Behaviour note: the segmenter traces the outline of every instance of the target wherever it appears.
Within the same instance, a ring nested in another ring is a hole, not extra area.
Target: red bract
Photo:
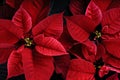
[[[80,49],[75,49],[77,50],[82,49],[82,51],[83,52],[77,53],[80,51],[75,51],[75,50],[73,47],[74,51],[72,52],[77,52],[72,54],[76,54],[83,58],[84,58],[90,61],[94,61],[95,59],[93,58],[100,59],[101,55],[105,64],[110,66],[109,70],[110,70],[114,71],[119,72],[120,67],[119,58],[120,58],[119,53],[119,46],[118,48],[119,42],[119,24],[120,10],[119,8],[111,9],[111,10],[104,13],[103,14],[103,18],[102,20],[102,15],[101,11],[97,5],[92,1],[91,1],[87,8],[85,16],[84,15],[80,15],[69,17],[64,17],[66,18],[67,26],[69,32],[71,36],[74,40],[78,41],[78,44],[82,44],[81,47],[76,47]],[[96,45],[95,43],[94,43],[89,39],[90,33],[94,33],[95,35],[95,39],[93,40],[97,41],[96,37],[97,38],[102,38],[101,43],[102,44],[97,44],[97,48]],[[96,30],[96,28],[101,22],[102,24],[102,31],[100,32]],[[102,75],[106,74],[104,72],[100,74]],[[82,53],[83,55],[84,56],[79,55]],[[97,49],[99,51],[96,51],[96,47]],[[104,68],[103,71],[105,71]]]
[[[90,62],[80,58],[76,59],[71,60],[71,62],[67,76],[66,80],[95,80],[94,75],[95,71],[95,67],[94,67],[93,63]]]
[[[101,18],[102,16],[100,10],[97,6],[97,5],[94,4],[94,2],[90,2],[90,3],[87,9],[86,15],[77,15],[69,17],[65,17],[67,26],[67,29],[69,33],[73,40],[77,41],[76,42],[73,46],[70,46],[73,48],[69,49],[69,52],[71,53],[79,59],[75,59],[71,60],[71,62],[70,67],[68,71],[67,78],[66,80],[95,80],[94,76],[95,74],[95,67],[93,63],[94,61],[95,63],[95,56],[97,52],[96,49],[97,48],[94,42],[89,40],[90,33],[94,31],[96,27],[100,22],[102,18]],[[83,58],[85,59],[82,59]]]
[[[14,0],[6,0],[6,3],[12,7],[13,8],[17,8],[15,9],[19,8],[20,4],[24,1],[22,0],[16,0],[18,1]]]
[[[35,25],[36,24],[47,16],[49,9],[49,1],[47,1],[47,4],[45,1],[41,0],[37,0],[31,1],[33,0],[26,0],[28,1],[25,0],[21,5],[21,7],[25,9],[29,14],[30,16],[31,14],[32,21],[29,20],[31,18],[28,18],[29,21],[27,22],[31,21],[30,22],[31,25]],[[8,40],[9,43],[9,39],[13,40],[10,38],[14,35],[13,34],[9,34],[10,35],[8,36],[8,34],[5,30],[2,29],[2,27],[0,27],[1,32],[8,37],[0,37],[3,39],[4,38],[6,38],[5,41]],[[18,26],[22,26],[22,21],[23,23],[23,21],[19,19],[20,17],[24,16],[23,17],[27,16],[25,12],[25,15],[23,16],[22,14],[24,14],[24,11],[20,11],[19,9],[20,14],[19,12],[17,15],[19,18],[18,17],[18,22],[16,23],[14,23],[15,24],[19,25],[18,24],[18,23],[21,24],[21,25]],[[9,56],[9,53],[7,51],[3,51],[9,49],[8,47],[5,47],[5,46],[9,44],[5,44],[1,43],[3,44],[0,44],[1,45],[2,45],[2,47],[0,47],[0,52],[6,52],[5,56],[7,56]],[[8,29],[10,25],[13,25],[12,21],[11,23],[11,21],[7,20],[4,22],[4,20],[1,20],[0,25],[3,26],[7,25],[5,26],[7,27],[8,25]],[[7,57],[6,58],[6,60],[4,57],[3,59],[2,57],[0,62],[2,63],[6,61],[7,60]],[[16,16],[13,20],[13,23],[14,22],[14,19],[17,19],[17,18]],[[11,0],[10,2],[14,2],[14,0]],[[2,56],[3,57],[4,55],[5,54],[1,54]],[[15,28],[15,32],[17,29],[18,28]],[[14,47],[10,48],[10,50],[13,48]],[[0,35],[3,36],[1,33]],[[9,46],[11,46],[11,45],[10,43]],[[39,2],[39,3],[36,2],[40,1]],[[32,27],[29,25],[28,25],[28,26]],[[0,41],[4,42],[2,40]],[[4,50],[3,47],[3,46],[4,45]],[[7,23],[6,25],[5,22]],[[15,38],[14,36],[14,38],[13,41]],[[10,1],[8,0],[8,2]],[[21,32],[20,34],[22,34]],[[36,6],[38,7],[35,7]]]
[[[93,21],[94,21],[96,27],[101,21],[102,19],[102,14],[100,8],[92,1],[91,1],[88,6],[86,10],[86,11],[85,15],[91,19]],[[91,27],[90,26],[90,28],[91,28]],[[94,28],[95,28],[95,27],[94,26]]]
[[[91,60],[89,61],[94,61],[95,56],[94,58],[95,54],[96,56],[96,46],[94,42],[92,41],[90,41],[89,37],[91,32],[93,32],[98,24],[99,24],[102,18],[102,15],[99,8],[98,9],[97,5],[93,4],[95,3],[91,1],[88,7],[86,12],[86,16],[84,15],[77,15],[69,17],[64,17],[66,18],[67,28],[69,33],[73,39],[74,41],[75,39],[78,43],[76,44],[82,44],[82,52],[85,58]],[[93,58],[90,58],[91,57]]]
[[[108,10],[113,8],[117,8],[120,7],[119,3],[120,5],[120,0],[93,0],[99,7],[100,8],[102,12],[104,12]]]
[[[120,10],[119,8],[115,8],[110,10],[106,12],[104,12],[103,16],[103,20],[102,17],[101,19],[102,15],[99,8],[96,6],[95,5],[93,1],[91,1],[90,4],[89,4],[86,12],[86,16],[80,16],[73,17],[67,18],[67,25],[69,26],[68,28],[69,32],[73,38],[74,39],[82,43],[87,40],[90,34],[90,32],[94,32],[94,31],[96,27],[101,21],[102,18],[102,38],[101,36],[102,40],[102,44],[107,52],[108,53],[103,53],[103,59],[106,64],[111,64],[109,65],[113,66],[117,68],[120,68],[119,61],[119,46],[118,48],[119,42],[119,24]],[[87,20],[87,16],[86,18],[87,15],[89,17]],[[94,24],[95,21],[95,26]],[[86,49],[85,47],[84,49]],[[83,54],[85,54],[84,52]]]
[[[64,48],[58,40],[57,42],[57,38],[61,35],[63,29],[62,28],[63,24],[62,19],[62,14],[56,14],[52,16],[50,16],[46,18],[38,23],[36,18],[38,17],[34,14],[33,14],[34,12],[29,13],[30,11],[28,8],[26,11],[25,2],[23,4],[13,17],[12,21],[6,20],[0,20],[0,42],[0,47],[6,47],[15,46],[13,47],[17,49],[12,50],[12,52],[8,60],[8,78],[10,78],[24,73],[26,78],[26,80],[49,80],[53,72],[54,68],[53,64],[53,60],[52,56],[58,56],[67,54]],[[36,21],[38,24],[35,25]],[[29,1],[28,3],[30,4]],[[38,15],[37,12],[36,14]],[[5,55],[4,52],[3,54]],[[34,25],[36,26],[33,26]],[[9,54],[9,51],[8,52]]]
[[[95,42],[92,42],[88,39],[90,34],[86,32],[83,28],[80,27],[80,25],[82,25],[85,20],[85,17],[83,20],[83,17],[85,16],[75,16],[67,18],[66,17],[67,21],[67,26],[69,33],[73,39],[74,40],[78,41],[77,45],[79,43],[83,45],[82,48],[82,50],[84,54],[82,55],[88,55],[84,57],[88,57],[89,53],[91,56],[96,54],[96,47],[94,43]],[[80,21],[80,24],[77,25],[76,23],[78,22],[79,23]],[[88,25],[84,25],[82,26],[86,26]],[[80,19],[81,17],[82,19]]]
[[[26,11],[30,14],[32,18],[32,23],[33,21],[32,25],[34,25],[38,23],[40,21],[46,17],[47,17],[49,9],[49,6],[50,0],[24,0],[24,3],[23,1],[22,5]]]
[[[69,5],[70,11],[71,11],[73,15],[77,15],[84,14],[86,5],[85,3],[88,3],[84,0],[70,0],[70,4]]]
[[[108,65],[104,65],[100,68],[99,72],[99,76],[102,77],[108,74],[110,70],[113,71],[114,71],[118,73],[120,72],[120,70],[113,67],[111,67]],[[116,77],[118,78],[117,75]]]
[[[101,67],[99,72],[99,76],[102,77],[107,74],[109,73],[110,69],[110,68],[105,65]]]
[[[102,12],[106,11],[109,7],[113,0],[93,0],[99,7],[100,8]]]
[[[8,59],[10,53],[14,49],[14,46],[9,44],[0,44],[0,53],[1,53],[0,55],[0,64],[3,63],[7,62],[7,59]],[[0,19],[2,18],[2,19],[11,19],[15,11],[14,11],[14,9],[8,6],[9,6],[4,4],[3,6],[0,6]],[[6,47],[6,45],[10,47]],[[1,30],[1,27],[0,27],[0,30]],[[2,34],[0,34],[0,37]],[[2,53],[4,53],[3,55]],[[2,23],[5,24],[5,23]],[[8,25],[8,24],[7,24]],[[4,55],[5,54],[5,55]]]
[[[120,8],[115,8],[113,9],[112,9],[104,13],[103,17],[104,15],[104,17],[102,21],[102,37],[103,41],[102,39],[102,44],[104,47],[106,51],[107,52],[103,53],[103,56],[102,56],[105,63],[106,64],[108,64],[113,67],[118,69],[119,71],[120,67],[119,63],[120,57],[119,48],[120,40],[119,42],[120,36],[119,37],[120,32],[120,28],[119,30],[120,23],[120,19],[119,21],[120,17]]]

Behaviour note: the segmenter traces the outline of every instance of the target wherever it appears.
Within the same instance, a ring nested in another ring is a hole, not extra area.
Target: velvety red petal
[[[67,51],[68,50],[73,46],[75,42],[72,38],[69,33],[66,25],[64,25],[63,28],[63,32],[59,39],[58,39],[64,47]]]
[[[23,74],[22,62],[21,61],[21,56],[17,51],[13,51],[10,55],[10,57],[9,57],[7,66],[8,70],[8,74],[7,78],[9,78],[17,76]]]
[[[95,57],[97,52],[97,47],[94,42],[87,40],[87,42],[86,40],[82,46],[82,52],[85,58],[90,61],[94,62],[95,61]]]
[[[116,8],[112,9],[108,11],[105,12],[103,16],[102,25],[103,29],[102,27],[102,33],[105,34],[114,34],[120,31],[120,27],[119,29],[120,23],[120,8]]]
[[[61,43],[54,38],[52,37],[45,37],[45,36],[41,34],[41,35],[36,36],[34,39],[34,40],[37,45],[36,47],[35,47],[37,51],[41,54],[49,56],[54,56],[63,55],[67,54],[66,50],[64,48]]]
[[[95,57],[96,57],[96,60],[99,60],[102,56],[102,54],[106,53],[105,50],[104,46],[102,44],[98,44],[97,47],[97,53]]]
[[[62,14],[55,14],[51,16],[49,16],[35,26],[32,31],[33,32],[33,36],[35,36],[39,34],[44,33],[45,36],[51,36],[55,38],[57,38],[62,34],[63,30],[63,19],[62,15],[64,14],[60,13]]]
[[[118,73],[120,73],[120,68],[119,70],[114,68],[115,67],[110,67],[106,65],[102,66],[102,67],[99,71],[99,76],[102,77],[108,74],[110,70],[113,71],[117,72]],[[116,77],[115,75],[115,73],[113,77],[113,75],[107,78],[108,80],[111,79],[109,80],[113,79],[111,80],[118,80],[116,79],[120,80],[118,78],[118,75],[116,73]]]
[[[112,39],[110,40],[104,40],[103,42],[105,49],[106,47],[107,52],[110,52],[108,53],[115,57],[118,58],[120,58],[120,49],[119,44],[120,46],[120,40],[118,39]]]
[[[79,59],[75,59],[71,60],[70,68],[69,69],[66,80],[95,80],[94,76],[95,70],[94,65],[91,63],[80,58]]]
[[[6,3],[12,7],[15,8],[19,8],[19,7],[23,0],[16,0],[18,1],[14,0],[6,0]]]
[[[103,77],[109,73],[110,69],[106,66],[102,66],[99,71],[99,76],[102,77]]]
[[[26,48],[24,48],[23,51],[20,52],[22,57],[21,60],[22,60],[23,68],[26,80],[31,80],[36,79],[35,76],[34,66],[33,62],[32,51],[30,49]]]
[[[11,21],[7,20],[0,19],[0,43],[8,43],[13,44],[17,42],[18,40],[22,35],[22,31],[14,25]]]
[[[26,48],[22,51],[22,57],[23,67],[26,79],[27,80],[49,80],[54,70],[53,61],[52,57],[48,57],[41,55],[38,53],[34,52],[34,54],[32,54],[32,51],[30,49]]]
[[[90,62],[80,58],[79,59],[75,59],[71,60],[71,64],[70,69],[73,70],[82,72],[87,73],[94,74],[95,70],[95,68],[93,64],[93,63]]]
[[[15,47],[15,45],[7,43],[0,43],[0,48],[10,48]]]
[[[112,2],[112,0],[93,0],[100,8],[102,11],[103,12],[107,10]],[[115,2],[116,2],[116,1],[115,0]]]
[[[119,6],[120,2],[120,0],[113,0],[115,1],[111,0],[110,1],[112,1],[110,5],[109,4],[109,9],[116,8],[120,8],[120,4]],[[109,1],[109,0],[108,0],[108,1]]]
[[[114,74],[107,78],[106,80],[119,80],[117,72],[116,74]]]
[[[51,77],[53,73],[54,69],[53,58],[52,57],[48,57],[40,54],[38,53],[34,53],[36,54],[32,54],[34,55],[33,58],[34,62],[35,72],[34,74],[36,75],[36,80],[50,80]],[[34,78],[33,80],[35,80]]]
[[[89,35],[89,33],[83,29],[82,30],[81,26],[78,25],[71,20],[66,18],[67,24],[67,28],[69,33],[73,39],[74,40],[81,42],[82,42],[88,39]],[[73,19],[74,19],[74,18],[73,17]],[[83,25],[84,25],[84,24],[83,23]]]
[[[54,60],[55,70],[57,74],[62,74],[63,78],[66,78],[66,75],[69,67],[70,61],[70,56],[68,55],[64,55],[62,56],[58,56],[54,57]]]
[[[93,21],[96,25],[97,27],[98,23],[99,25],[102,19],[102,13],[100,9],[94,2],[94,1],[91,0],[91,1],[88,6],[86,10],[86,11],[85,15],[88,16],[92,21],[93,19]]]
[[[21,6],[23,8],[26,10],[27,10],[27,11],[31,16],[33,24],[33,26],[37,24],[37,23],[43,19],[48,16],[49,6],[50,0],[24,0]]]
[[[9,56],[14,49],[14,47],[10,47],[8,48],[0,48],[0,64],[7,62]]]
[[[120,62],[120,59],[115,57],[110,54],[106,52],[107,53],[102,54],[103,61],[104,63],[109,65],[115,68],[120,69],[120,64],[119,66]]]
[[[68,27],[70,25],[71,26],[75,26],[73,25],[72,24],[72,23],[76,25],[77,25],[83,29],[88,32],[93,32],[95,30],[96,26],[94,22],[92,20],[86,16],[82,15],[74,15],[76,16],[66,17]],[[68,21],[69,21],[69,22],[68,23]]]
[[[108,70],[115,71],[116,73],[120,73],[120,68],[116,68],[109,65],[104,65],[108,68],[110,69]]]
[[[32,20],[29,13],[24,9],[22,8],[20,8],[15,14],[13,17],[12,21],[17,27],[21,28],[24,32],[25,33],[29,32],[32,27]]]
[[[85,9],[84,11],[85,7],[85,1],[83,0],[70,0],[70,5],[69,3],[70,11],[71,11],[73,15],[77,15],[84,14]]]

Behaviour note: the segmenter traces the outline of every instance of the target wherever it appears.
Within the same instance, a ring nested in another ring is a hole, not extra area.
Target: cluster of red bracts
[[[48,16],[50,0],[7,0],[6,3],[17,10],[11,20],[4,19],[0,19],[0,64],[7,62],[7,66],[8,72],[7,79],[24,74],[26,80],[50,80],[51,76],[52,76],[54,71],[58,74],[62,74],[63,79],[66,80],[119,80],[120,66],[120,47],[119,49],[120,41],[120,11],[119,0],[92,0],[88,3],[86,10],[84,4],[84,0],[70,0],[69,8],[73,16],[64,16],[64,12],[55,14]]]

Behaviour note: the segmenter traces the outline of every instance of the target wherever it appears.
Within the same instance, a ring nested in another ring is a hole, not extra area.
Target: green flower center
[[[97,65],[99,66],[95,65],[94,64],[95,68],[95,69],[99,69],[103,66],[101,65]]]
[[[98,70],[104,65],[104,63],[102,59],[100,59],[95,62],[94,63],[95,69],[99,69]]]
[[[100,32],[96,30],[94,33],[95,35],[95,39],[99,39],[101,36],[101,32]]]
[[[24,39],[25,43],[26,48],[27,47],[31,47],[33,44],[33,40],[30,38],[26,38]]]

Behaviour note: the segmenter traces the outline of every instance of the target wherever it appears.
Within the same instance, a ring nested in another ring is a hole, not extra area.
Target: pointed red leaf
[[[34,73],[36,77],[36,79],[37,80],[50,80],[51,77],[53,73],[54,69],[54,63],[53,65],[54,61],[53,63],[53,57],[49,57],[42,55],[38,53],[34,53],[36,54],[33,54],[33,59],[34,63],[35,73]],[[34,80],[35,80],[35,79],[31,79]]]
[[[49,6],[50,0],[24,0],[21,6],[23,8],[29,13],[32,19],[33,26],[37,24],[37,23],[43,19],[48,16]]]
[[[72,21],[66,18],[68,31],[73,39],[77,41],[82,42],[88,39],[89,35],[89,33],[83,29],[81,28],[82,27],[78,25]]]
[[[14,44],[4,43],[0,43],[0,48],[12,48],[16,46]]]
[[[96,4],[97,5],[98,5],[102,12],[104,12],[108,9],[111,4],[112,2],[113,4],[113,0],[93,0]],[[115,0],[115,2],[116,2],[116,1]]]
[[[111,0],[107,0],[107,1],[111,1],[111,4],[109,5],[109,9],[116,8],[120,8],[120,4],[119,6],[120,2],[120,0],[113,0],[115,1]]]
[[[84,42],[82,46],[82,52],[85,58],[90,61],[93,62],[95,61],[95,57],[97,52],[97,47],[95,43],[91,41],[88,40]]]
[[[36,79],[35,76],[34,66],[33,61],[32,50],[28,49],[30,48],[25,48],[20,52],[22,57],[23,58],[21,58],[23,66],[23,68],[26,80],[32,80]]]
[[[26,48],[21,52],[22,56],[22,60],[24,72],[26,79],[27,80],[42,80],[40,79],[45,80],[49,80],[51,76],[52,75],[54,70],[53,61],[52,57],[48,57],[41,55],[38,53],[34,52],[34,54],[32,54],[32,51],[28,48]]]
[[[103,65],[100,69],[99,72],[99,76],[102,77],[103,77],[108,74],[110,70],[107,66]]]
[[[59,40],[66,50],[69,50],[73,45],[75,41],[73,40],[69,33],[67,29],[67,26],[65,25],[63,26],[64,30],[63,28],[63,33],[62,34],[58,40]]]
[[[8,74],[7,78],[9,78],[23,74],[22,62],[21,61],[21,56],[17,51],[13,51],[10,55],[10,57],[9,57],[7,66],[8,68]]]
[[[104,63],[109,65],[115,68],[120,69],[120,64],[119,66],[120,62],[120,59],[115,57],[108,53],[104,53],[103,55],[102,53],[102,56]]]
[[[20,8],[16,13],[13,18],[12,21],[16,26],[22,29],[23,29],[24,33],[25,33],[29,32],[32,27],[32,20],[29,13],[24,9],[22,8]]]
[[[21,37],[22,35],[23,37],[22,30],[15,26],[12,22],[8,20],[4,20],[0,19],[0,43],[6,43],[13,44],[17,42],[19,37],[20,39]]]
[[[120,40],[118,39],[112,39],[110,40],[104,40],[103,42],[105,49],[106,47],[107,52],[110,52],[108,53],[115,57],[118,58],[120,58],[120,46],[119,48],[120,44]]]
[[[97,49],[96,60],[99,60],[102,56],[102,54],[106,53],[105,50],[104,46],[102,44],[98,44],[97,47]]]
[[[70,11],[71,11],[73,15],[77,15],[84,14],[84,13],[85,9],[84,11],[85,7],[84,8],[85,4],[85,1],[83,0],[70,0],[70,5],[69,3]]]
[[[14,49],[14,47],[11,47],[7,48],[0,48],[0,64],[4,63],[8,61],[9,56]]]
[[[6,3],[12,7],[15,8],[19,8],[19,7],[23,0],[16,0],[18,1],[14,0],[6,0]]]
[[[6,30],[6,32],[10,32],[10,33],[15,35],[16,37],[21,38],[23,35],[23,30],[18,27],[15,25],[14,24],[12,21],[3,19],[0,19],[0,29],[2,30]],[[6,23],[6,24],[5,25],[5,23]]]
[[[88,6],[86,10],[86,11],[85,15],[89,17],[96,25],[97,27],[98,23],[99,25],[102,19],[102,13],[98,6],[94,3],[95,2],[91,0],[91,1]]]
[[[94,76],[95,70],[94,65],[91,63],[80,58],[78,59],[71,60],[70,68],[69,69],[66,80],[95,80]]]
[[[75,24],[82,28],[86,31],[89,32],[93,32],[94,31],[96,27],[94,22],[86,16],[82,15],[75,15],[77,16],[67,17],[66,16],[66,20],[70,20],[71,21]],[[71,23],[66,23],[69,24]]]
[[[33,36],[35,36],[42,33],[46,36],[51,36],[57,38],[62,34],[63,28],[63,20],[62,15],[64,14],[60,13],[62,14],[57,14],[50,16],[49,16],[35,26],[32,31],[33,32]]]
[[[43,35],[39,35],[35,37],[34,40],[37,45],[36,48],[37,51],[41,54],[49,56],[54,56],[63,55],[67,54],[66,50],[64,48],[61,43],[54,38],[52,37],[46,37]]]
[[[71,60],[71,64],[70,69],[77,71],[79,71],[85,73],[89,73],[94,74],[95,70],[95,68],[93,64],[94,63],[92,63],[81,58],[77,59],[75,59]]]
[[[108,68],[110,69],[108,70],[114,71],[118,73],[120,73],[120,69],[118,68],[113,67],[109,65],[103,65],[106,66]]]
[[[120,69],[108,66],[109,65],[104,65],[100,68],[99,72],[99,76],[102,77],[108,74],[110,70],[111,71],[114,71],[118,73],[120,73]],[[110,79],[110,78],[109,77],[109,79]],[[114,79],[113,78],[113,80],[114,80]]]
[[[108,11],[105,12],[103,16],[104,17],[102,21],[102,27],[103,25],[102,32],[104,34],[114,34],[120,31],[120,27],[119,29],[120,23],[120,8],[115,8],[113,9],[112,9]]]

